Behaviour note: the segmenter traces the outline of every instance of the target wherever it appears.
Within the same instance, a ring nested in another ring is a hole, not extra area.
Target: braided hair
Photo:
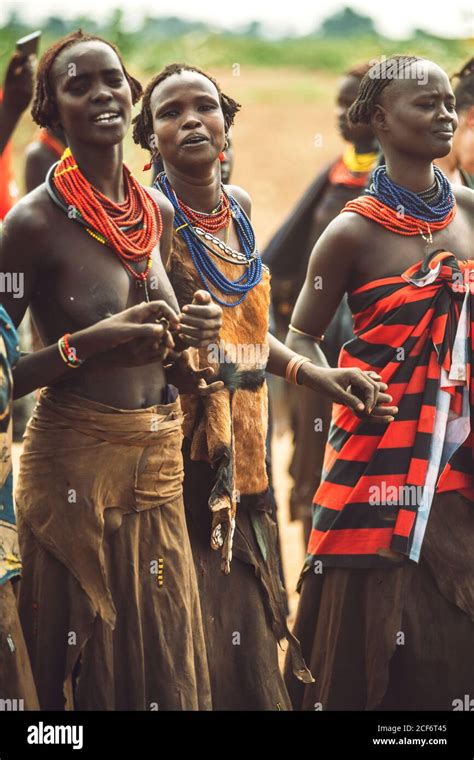
[[[56,59],[61,52],[77,43],[93,41],[98,41],[104,43],[114,50],[118,57],[132,93],[132,103],[135,104],[140,98],[142,94],[142,87],[139,81],[130,75],[125,68],[120,52],[115,45],[99,36],[86,34],[80,29],[60,39],[46,50],[40,60],[37,71],[35,96],[31,110],[32,119],[42,127],[52,128],[58,119],[57,107],[54,89],[51,82],[50,75],[52,67]]]
[[[416,56],[395,55],[374,64],[363,77],[359,89],[358,95],[348,112],[348,119],[351,124],[369,124],[375,107],[380,101],[381,92],[395,79],[402,78],[404,69],[423,59]]]
[[[140,112],[133,120],[133,138],[136,143],[146,150],[150,150],[150,139],[153,132],[153,119],[150,104],[151,96],[155,88],[162,82],[174,74],[178,74],[184,71],[194,72],[207,78],[216,88],[218,93],[220,105],[224,116],[225,132],[227,134],[234,121],[235,114],[240,110],[241,106],[238,102],[223,93],[217,81],[210,75],[198,68],[190,65],[174,63],[167,66],[149,82],[145,89]]]
[[[454,88],[454,92],[456,99],[456,109],[458,113],[474,105],[474,56],[466,63],[459,73],[455,74],[452,79],[456,79],[458,81]]]

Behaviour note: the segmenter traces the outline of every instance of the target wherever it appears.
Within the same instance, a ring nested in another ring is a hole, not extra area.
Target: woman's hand
[[[321,368],[307,361],[300,369],[298,375],[300,382],[306,386],[323,392],[335,402],[346,405],[353,410],[355,414],[369,422],[376,424],[392,422],[398,411],[397,406],[385,406],[392,401],[392,397],[385,393],[388,386],[381,382],[381,377],[373,371],[363,371],[358,368],[340,369],[331,369]]]
[[[388,423],[393,421],[399,410],[397,406],[388,406],[393,400],[392,396],[385,392],[388,388],[387,384],[383,382],[381,376],[373,371],[363,371],[364,375],[374,381],[378,387],[378,394],[376,400],[371,409],[368,413],[366,407],[361,412],[355,411],[358,416],[373,424]]]
[[[154,301],[137,305],[121,312],[71,336],[70,345],[75,349],[79,359],[94,359],[120,366],[138,366],[164,360],[170,350],[175,347],[171,332],[179,330],[179,317],[165,301]]]
[[[179,329],[179,320],[177,315],[164,301],[155,301],[150,303],[142,303],[70,335],[69,340],[70,351],[75,353],[75,358],[85,362],[85,367],[93,366],[106,367],[111,365],[126,366],[137,366],[160,361],[164,362],[167,354],[173,347],[171,331]],[[53,384],[68,375],[71,371],[65,364],[56,344],[54,343],[34,353],[21,356],[14,370],[14,398],[18,398],[38,388]]]
[[[177,387],[180,393],[187,393],[197,395],[202,397],[210,395],[224,388],[224,384],[221,380],[208,384],[208,380],[216,373],[212,367],[208,367],[197,370],[193,368],[189,351],[186,350],[181,353],[176,355],[176,360],[172,366],[167,370],[167,382],[172,384]],[[170,352],[170,358],[173,358],[173,352]]]
[[[217,304],[212,302],[210,294],[204,290],[197,290],[194,294],[192,303],[184,306],[180,315],[180,327],[178,336],[182,344],[186,347],[203,347],[207,346],[218,338],[222,323],[222,308]]]

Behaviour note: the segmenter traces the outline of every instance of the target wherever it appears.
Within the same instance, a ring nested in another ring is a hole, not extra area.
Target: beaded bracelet
[[[295,327],[290,323],[288,327],[289,331],[302,336],[311,338],[314,342],[322,342],[324,339],[324,335],[318,336],[314,336],[305,332],[304,332],[299,329]]]
[[[287,382],[292,384],[299,385],[297,378],[298,372],[302,365],[306,363],[312,361],[308,358],[297,354],[291,358],[287,365],[285,374],[285,378]]]
[[[69,340],[71,334],[66,334],[59,339],[57,344],[60,355],[63,360],[69,368],[79,368],[83,364],[83,360],[78,359],[75,349],[70,347]]]

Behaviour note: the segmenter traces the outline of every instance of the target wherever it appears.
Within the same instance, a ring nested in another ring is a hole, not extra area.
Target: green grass
[[[336,73],[365,60],[395,53],[412,53],[433,59],[451,73],[459,68],[462,63],[472,55],[472,40],[449,40],[418,33],[412,40],[397,41],[376,37],[346,38],[332,38],[306,37],[273,41],[239,36],[226,33],[209,33],[205,31],[194,31],[178,37],[158,38],[145,28],[138,33],[129,33],[113,25],[100,30],[101,34],[119,45],[125,59],[131,68],[151,75],[170,62],[183,61],[210,69],[231,67],[235,63],[254,67],[291,68],[311,70],[325,70]],[[14,42],[26,29],[18,25],[11,25],[0,29],[0,74],[3,75],[10,51],[14,49]],[[56,39],[46,33],[42,39],[41,52]],[[84,31],[88,31],[87,24],[83,24]]]
[[[217,68],[230,67],[236,62],[242,66],[284,68],[294,67],[310,70],[327,70],[333,72],[340,72],[356,64],[384,55],[388,56],[395,53],[414,53],[423,57],[432,58],[449,72],[457,70],[460,64],[472,55],[472,44],[467,40],[445,40],[425,36],[407,41],[385,40],[381,38],[333,39],[310,37],[274,41],[258,40],[224,35],[193,33],[177,39],[142,45],[135,53],[134,58],[141,69],[148,73],[154,72],[161,66],[176,60],[184,60],[202,67]]]

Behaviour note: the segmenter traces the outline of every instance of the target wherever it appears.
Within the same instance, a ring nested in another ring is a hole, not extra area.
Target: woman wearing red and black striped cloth
[[[323,332],[344,293],[348,292],[357,335],[341,352],[339,363],[379,372],[399,409],[395,420],[371,427],[336,404],[325,457],[325,473],[313,501],[313,527],[300,584],[301,596],[294,630],[316,682],[308,685],[296,684],[287,668],[287,681],[294,707],[332,709],[453,709],[456,700],[471,689],[474,677],[474,566],[471,559],[474,530],[474,472],[471,421],[474,401],[472,387],[474,264],[472,245],[474,230],[474,192],[462,186],[452,186],[431,161],[448,153],[457,124],[454,96],[446,73],[431,61],[400,55],[373,66],[362,82],[359,95],[348,115],[353,123],[370,123],[383,149],[386,164],[375,171],[369,192],[347,205],[322,235],[312,254],[305,283],[291,319],[302,343]],[[313,290],[314,277],[323,277],[323,295]]]

